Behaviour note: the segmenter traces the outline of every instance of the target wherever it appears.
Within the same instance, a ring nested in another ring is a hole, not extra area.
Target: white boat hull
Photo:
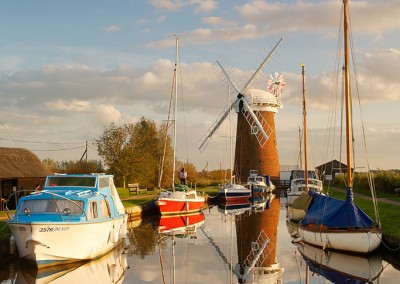
[[[307,228],[303,226],[299,226],[299,233],[303,242],[319,247],[323,249],[344,251],[349,252],[366,254],[371,252],[378,248],[381,242],[382,234],[380,230],[368,230],[370,231],[362,230],[337,230],[321,231]]]
[[[8,224],[15,239],[19,254],[22,259],[34,261],[38,267],[57,265],[72,262],[93,259],[100,257],[118,246],[126,236],[127,215],[123,215],[119,218],[100,222],[83,222],[79,223],[67,222],[39,222],[31,223],[9,222]]]

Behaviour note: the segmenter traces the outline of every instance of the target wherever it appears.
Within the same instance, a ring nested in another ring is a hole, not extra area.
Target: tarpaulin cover
[[[372,220],[359,208],[355,205],[352,196],[352,192],[348,188],[346,195],[346,201],[338,200],[331,197],[318,194],[314,194],[314,199],[313,203],[307,212],[304,218],[301,222],[304,225],[313,224],[324,225],[330,228],[345,228],[349,227],[362,228],[372,228]]]
[[[298,209],[307,211],[310,204],[312,200],[312,197],[308,194],[304,192],[299,196],[288,206],[296,209]]]

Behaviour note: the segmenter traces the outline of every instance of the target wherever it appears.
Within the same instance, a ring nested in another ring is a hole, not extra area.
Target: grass
[[[11,236],[11,232],[9,228],[6,224],[7,216],[6,211],[0,211],[0,240],[8,238]]]

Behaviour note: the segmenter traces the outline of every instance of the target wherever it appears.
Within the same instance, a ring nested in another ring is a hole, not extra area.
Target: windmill
[[[238,114],[235,156],[234,169],[236,177],[241,181],[246,181],[251,170],[257,170],[261,174],[269,175],[273,177],[279,177],[279,164],[277,147],[276,143],[275,118],[278,108],[282,108],[281,95],[285,87],[283,76],[276,73],[267,80],[269,91],[257,89],[250,89],[251,84],[267,63],[283,39],[280,38],[268,55],[263,61],[245,85],[242,90],[239,89],[222,66],[218,60],[217,63],[229,84],[235,92],[236,98],[221,114],[201,139],[198,145],[200,152],[204,150],[219,127],[227,117],[231,109],[235,109]]]

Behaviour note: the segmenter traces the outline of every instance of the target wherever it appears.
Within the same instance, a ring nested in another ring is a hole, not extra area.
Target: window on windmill
[[[251,126],[251,134],[257,134],[258,132],[259,131],[257,126]]]

